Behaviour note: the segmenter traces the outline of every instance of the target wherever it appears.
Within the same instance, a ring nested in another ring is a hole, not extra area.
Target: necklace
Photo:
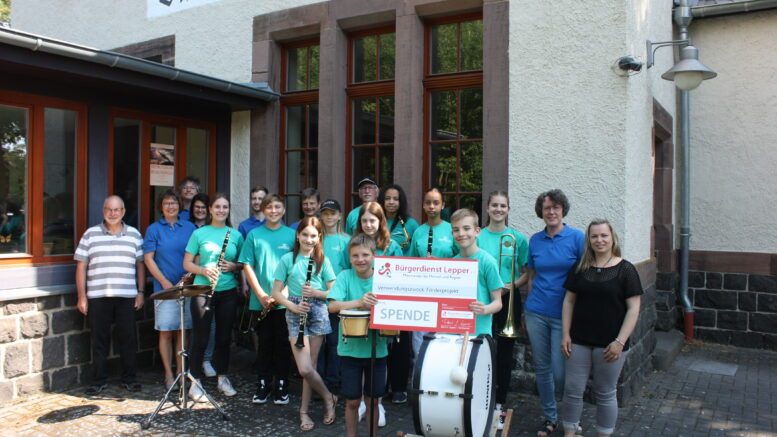
[[[597,273],[601,273],[602,269],[602,268],[606,268],[608,263],[612,260],[613,256],[612,254],[605,263],[600,267],[595,267],[597,272]]]

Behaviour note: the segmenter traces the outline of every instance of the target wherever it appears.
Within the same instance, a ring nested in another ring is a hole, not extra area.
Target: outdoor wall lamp
[[[685,39],[683,40],[678,40],[655,42],[648,40],[646,44],[647,48],[647,60],[646,65],[649,70],[654,64],[654,59],[655,51],[659,48],[667,46],[685,46],[680,49],[680,60],[670,69],[661,76],[664,80],[673,81],[680,90],[689,91],[698,87],[702,81],[716,77],[717,73],[707,67],[699,61],[698,49],[690,44],[689,40]]]

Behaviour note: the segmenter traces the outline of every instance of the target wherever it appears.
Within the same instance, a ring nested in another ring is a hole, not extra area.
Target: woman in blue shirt
[[[584,233],[567,225],[563,221],[569,210],[570,206],[567,198],[561,190],[556,189],[539,194],[535,204],[535,211],[538,217],[543,219],[546,228],[531,237],[529,245],[529,255],[526,275],[518,281],[518,286],[528,282],[529,293],[524,306],[526,328],[531,345],[536,374],[536,382],[540,397],[542,409],[546,419],[537,432],[537,436],[544,437],[551,435],[558,428],[558,421],[555,391],[564,388],[564,358],[561,353],[562,322],[561,317],[563,300],[566,292],[564,285],[568,272],[583,254]]]

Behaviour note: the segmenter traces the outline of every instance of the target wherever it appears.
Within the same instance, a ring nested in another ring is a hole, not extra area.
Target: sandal
[[[332,400],[331,406],[327,407],[325,404],[325,413],[323,419],[323,423],[326,425],[330,425],[335,422],[336,416],[336,406],[338,399],[334,394],[331,394],[331,402]]]
[[[299,410],[300,418],[300,430],[305,432],[310,431],[315,428],[315,424],[311,418],[306,411]]]
[[[539,437],[549,437],[557,430],[558,426],[557,422],[549,421],[551,420],[546,420],[543,424],[537,431],[536,435]]]

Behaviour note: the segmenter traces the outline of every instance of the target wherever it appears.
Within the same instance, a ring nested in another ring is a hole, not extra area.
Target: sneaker
[[[218,379],[217,388],[224,396],[231,397],[237,394],[236,390],[232,387],[231,383],[227,376],[219,376]]]
[[[217,375],[217,373],[210,361],[204,361],[202,366],[203,368],[203,372],[206,377],[213,377]]]
[[[130,382],[128,383],[122,383],[123,388],[130,392],[138,392],[140,391],[142,387],[140,383],[134,382]]]
[[[106,388],[107,384],[93,384],[86,389],[85,392],[86,395],[93,396],[97,395],[103,391]]]
[[[267,402],[270,396],[270,389],[265,380],[261,378],[258,383],[257,389],[255,393],[252,398],[252,403],[257,404],[263,404]]]
[[[379,411],[378,427],[385,427],[386,423],[385,410],[382,404],[383,403],[378,403]]]
[[[288,404],[290,399],[288,394],[287,381],[283,379],[280,379],[275,386],[273,397],[273,403],[276,405],[284,405]]]
[[[406,392],[393,392],[391,402],[394,404],[402,404],[406,403],[408,399],[407,394]]]
[[[362,400],[359,406],[358,411],[358,421],[360,422],[363,420],[367,410],[365,402]]]
[[[190,398],[194,402],[206,402],[207,399],[201,385],[200,381],[196,379],[196,381],[192,383],[188,393]]]

